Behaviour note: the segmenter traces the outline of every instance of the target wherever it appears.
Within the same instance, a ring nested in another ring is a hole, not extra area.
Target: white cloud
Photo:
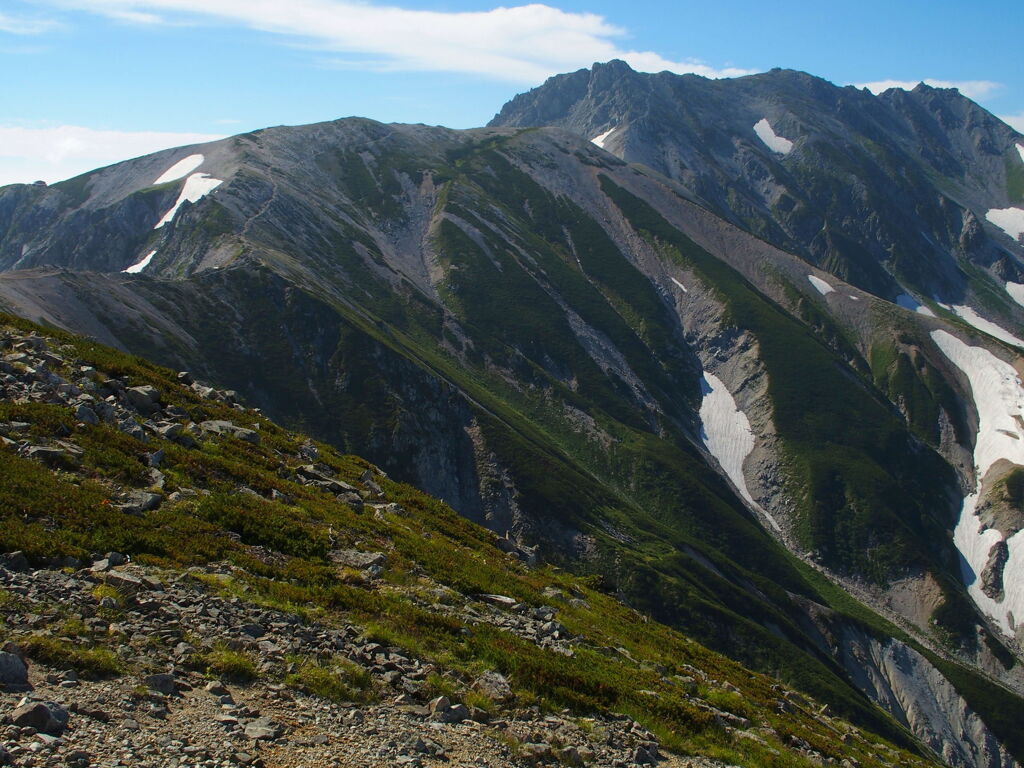
[[[29,183],[38,179],[50,183],[72,177],[90,170],[130,158],[173,147],[215,140],[222,137],[208,134],[165,132],[98,130],[78,126],[32,127],[0,125],[0,185],[12,183]]]
[[[29,18],[21,18],[8,15],[0,12],[0,32],[21,35],[38,35],[52,30],[60,26],[52,20]]]
[[[1016,114],[999,115],[998,118],[1013,128],[1019,133],[1024,134],[1024,111]]]
[[[448,71],[479,74],[519,82],[538,82],[551,75],[619,57],[642,71],[692,72],[711,77],[747,75],[753,71],[731,67],[719,70],[697,60],[673,61],[652,52],[623,49],[613,41],[626,33],[594,13],[572,13],[539,3],[474,12],[445,12],[417,10],[346,0],[114,0],[48,0],[53,5],[147,23],[179,23],[183,17],[238,25],[265,32],[288,36],[322,50],[377,59],[355,65],[388,70]]]
[[[927,85],[937,88],[957,88],[964,96],[975,100],[984,98],[1002,87],[1000,83],[982,80],[978,81],[953,81],[933,79],[925,79],[920,81],[906,80],[885,80],[859,83],[853,84],[859,88],[866,88],[876,94],[892,88],[911,90],[921,82]]]

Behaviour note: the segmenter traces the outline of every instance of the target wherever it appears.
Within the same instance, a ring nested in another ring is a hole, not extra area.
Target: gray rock
[[[482,674],[473,684],[472,688],[476,691],[486,696],[497,703],[505,702],[512,697],[512,690],[506,678],[498,672],[489,671]]]
[[[996,600],[1002,600],[1004,593],[1003,573],[1005,566],[1009,559],[1009,549],[1005,540],[1000,540],[991,547],[986,565],[981,574],[981,590],[989,597]]]
[[[272,741],[278,739],[283,733],[283,727],[278,723],[268,717],[260,717],[251,721],[244,726],[244,733],[246,737],[255,740],[267,740]]]
[[[160,394],[155,388],[149,385],[132,387],[125,390],[125,395],[131,405],[143,413],[149,413],[157,406],[160,400]]]
[[[6,652],[0,652],[0,689],[11,691],[24,691],[30,688],[28,681],[28,669],[26,663],[18,654]]]
[[[378,552],[365,552],[354,550],[335,550],[328,553],[330,560],[338,565],[362,570],[374,567],[385,568],[387,561],[387,557],[384,553]]]
[[[69,715],[66,709],[57,703],[48,701],[44,702],[36,701],[27,703],[15,709],[10,715],[12,723],[20,727],[31,727],[40,732],[55,736],[61,735],[66,728],[69,720]]]
[[[153,690],[166,695],[174,695],[177,691],[175,675],[166,673],[148,675],[144,680],[147,687]]]
[[[210,420],[201,422],[198,426],[201,432],[205,434],[211,434],[231,436],[258,446],[260,442],[260,434],[254,430],[238,426],[232,422],[224,420]]]
[[[143,427],[133,419],[124,419],[118,423],[118,429],[122,432],[142,442],[146,442],[147,438]]]
[[[84,404],[82,404],[77,407],[75,414],[75,418],[79,421],[89,425],[99,425],[100,419],[96,412],[90,407]]]

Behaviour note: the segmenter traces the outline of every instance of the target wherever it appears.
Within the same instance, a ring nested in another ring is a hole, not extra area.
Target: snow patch
[[[614,126],[613,128],[591,139],[592,143],[603,149],[605,148],[605,142],[607,139],[616,129]]]
[[[687,289],[680,281],[673,277],[669,279],[671,279],[673,283],[685,293],[689,293]]]
[[[1006,282],[1005,287],[1008,294],[1019,304],[1024,305],[1024,284],[1010,282]]]
[[[977,480],[974,491],[965,498],[959,521],[954,532],[954,543],[963,556],[962,567],[964,579],[971,597],[983,611],[997,621],[1008,635],[1013,635],[1015,622],[1024,619],[1024,529],[1007,539],[1009,558],[1004,569],[1004,598],[998,602],[981,591],[980,575],[987,564],[991,548],[1003,538],[996,529],[984,529],[976,510],[982,480],[990,468],[1001,459],[1024,466],[1024,387],[1015,369],[982,347],[972,347],[945,331],[937,330],[930,334],[938,347],[968,378],[978,417],[978,429],[975,441],[974,461]]]
[[[1024,208],[994,208],[984,214],[986,218],[1015,240],[1019,240],[1024,232]]]
[[[702,398],[699,414],[701,422],[701,438],[710,453],[717,459],[723,470],[746,501],[765,516],[776,530],[781,530],[775,519],[754,501],[748,489],[743,472],[743,463],[754,447],[754,439],[748,418],[737,406],[734,399],[721,380],[705,370],[701,383]]]
[[[952,312],[976,329],[1014,346],[1024,348],[1024,340],[1017,337],[993,322],[986,319],[977,314],[971,307],[964,305],[950,305],[939,302],[939,306]]]
[[[849,297],[851,300],[858,301],[860,300],[860,297],[851,294]]]
[[[824,296],[835,290],[829,283],[824,280],[813,275],[808,275],[807,277],[812,286]]]
[[[772,151],[785,155],[789,153],[793,147],[793,142],[776,134],[766,118],[763,118],[753,126],[753,129],[762,142],[769,147]]]
[[[158,229],[173,220],[180,207],[186,202],[194,203],[201,199],[222,183],[220,179],[213,178],[204,173],[194,173],[186,179],[185,184],[174,205],[153,228]]]
[[[150,263],[157,252],[156,250],[152,250],[147,255],[137,262],[121,271],[124,273],[134,274],[141,273]]]
[[[1016,144],[1016,148],[1020,156],[1022,161],[1024,161],[1024,144]]]
[[[1003,209],[993,209],[986,212],[985,217],[987,220],[1001,229],[1014,239],[1019,239],[1024,233],[1024,209],[1011,207]]]
[[[896,302],[899,306],[920,314],[932,317],[936,317],[935,313],[928,307],[920,304],[918,301],[908,294],[901,294],[896,298]]]
[[[205,159],[203,154],[194,154],[184,158],[173,165],[152,183],[157,185],[180,179],[191,173],[200,167]]]

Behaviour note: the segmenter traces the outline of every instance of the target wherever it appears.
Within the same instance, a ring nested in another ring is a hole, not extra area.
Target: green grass
[[[258,676],[257,668],[251,656],[244,652],[233,650],[224,645],[219,645],[198,656],[196,662],[208,675],[232,682],[239,683],[246,683],[254,681]]]
[[[127,669],[111,649],[91,645],[83,646],[61,637],[34,635],[18,641],[29,658],[43,664],[61,669],[70,668],[85,676],[93,678],[101,678],[117,676],[125,673]]]

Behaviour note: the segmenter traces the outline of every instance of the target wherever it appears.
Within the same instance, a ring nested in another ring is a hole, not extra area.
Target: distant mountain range
[[[879,733],[908,732],[951,766],[1010,766],[1024,760],[1022,647],[1015,616],[1024,616],[1024,392],[1017,372],[1024,343],[1024,138],[957,92],[925,87],[876,95],[783,69],[730,81],[634,72],[619,61],[556,77],[505,105],[488,128],[460,131],[350,119],[307,126],[273,128],[127,161],[48,187],[15,184],[0,191],[0,306],[30,319],[56,325],[207,378],[278,420],[362,456],[548,560],[594,579],[630,605],[758,670],[776,675]]]

